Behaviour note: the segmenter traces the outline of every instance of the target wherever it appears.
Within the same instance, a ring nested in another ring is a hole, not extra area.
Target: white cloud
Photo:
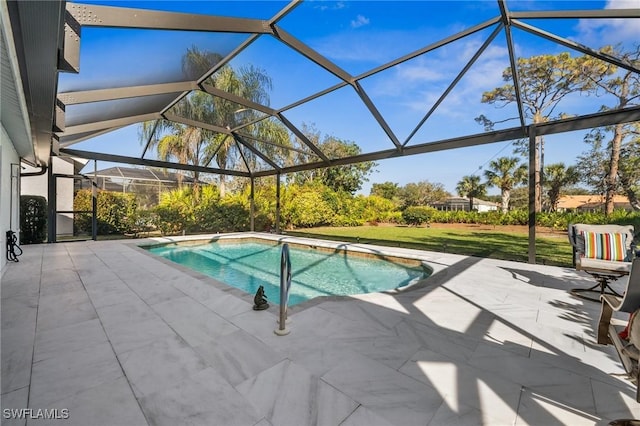
[[[318,2],[318,4],[314,6],[314,8],[322,11],[331,10],[338,10],[342,9],[346,7],[343,1],[332,3],[328,2],[324,2],[320,1],[322,2]]]
[[[463,43],[444,48],[440,51],[435,51],[398,65],[386,71],[376,78],[368,88],[373,96],[400,103],[407,109],[425,111],[425,105],[432,105],[460,72],[480,46],[483,40],[469,39]],[[482,93],[504,84],[502,80],[502,71],[509,66],[507,47],[498,45],[490,45],[461,79],[445,102],[450,106],[466,108],[469,104],[469,98],[479,101]]]
[[[609,44],[613,45],[626,42],[635,43],[640,37],[640,23],[638,18],[629,18],[627,19],[580,19],[576,29],[578,33],[576,40],[584,44],[586,43],[598,47]],[[636,9],[640,8],[640,0],[608,0],[604,9]]]
[[[356,19],[351,21],[350,24],[352,28],[358,28],[369,24],[370,22],[369,18],[364,17],[366,16],[361,15],[357,15]]]
[[[396,78],[402,81],[417,82],[432,82],[439,81],[443,78],[443,74],[440,70],[440,65],[439,61],[427,60],[420,58],[414,63],[408,64],[402,64],[397,66]]]

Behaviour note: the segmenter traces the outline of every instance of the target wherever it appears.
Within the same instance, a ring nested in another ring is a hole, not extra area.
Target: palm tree
[[[160,120],[156,122],[147,122],[142,125],[141,138],[147,139],[152,136],[150,147],[156,148],[159,159],[166,161],[174,160],[182,164],[203,165],[209,156],[211,142],[214,135],[211,131],[197,127],[188,126],[183,124],[166,120]],[[205,97],[209,96],[202,92],[193,92],[175,106],[173,111],[178,115],[204,122],[210,122],[211,118],[210,110],[205,105],[207,101]],[[197,190],[199,178],[199,171],[193,171],[194,185]],[[157,139],[154,135],[160,135]]]
[[[456,191],[460,196],[469,198],[469,211],[473,211],[473,198],[480,198],[486,196],[486,185],[482,184],[479,176],[471,175],[467,175],[462,178],[458,183],[456,187]]]
[[[272,87],[271,79],[260,70],[252,66],[242,67],[236,72],[230,66],[224,66],[209,78],[210,84],[219,89],[263,105],[269,106],[269,92]],[[245,122],[250,121],[258,117],[258,112],[243,107],[233,102],[217,97],[210,97],[212,102],[210,107],[214,113],[213,123],[221,127],[232,129]],[[220,169],[234,168],[239,160],[238,153],[233,151],[237,146],[233,137],[223,134],[217,134],[212,147],[215,153],[214,158]],[[251,133],[257,133],[256,136],[260,136],[261,122],[258,122],[245,130]],[[222,197],[225,193],[225,182],[224,175],[220,175],[220,191]],[[242,111],[242,119],[238,112]]]
[[[197,165],[205,165],[215,160],[220,169],[231,169],[236,167],[239,157],[236,144],[232,136],[196,127],[188,126],[165,120],[159,120],[155,134],[163,134],[158,138],[153,138],[150,146],[156,147],[159,157],[165,160],[174,159],[181,163]],[[172,108],[171,112],[179,116],[229,129],[233,129],[241,124],[238,112],[242,111],[243,119],[248,121],[258,118],[258,113],[233,102],[197,90],[186,96]],[[269,92],[272,87],[271,80],[263,71],[252,66],[241,67],[237,72],[226,64],[204,81],[219,89],[265,106],[269,106]],[[184,55],[182,61],[183,72],[188,80],[197,80],[211,70],[221,59],[220,54],[198,50],[197,47],[191,47]],[[270,128],[265,133],[274,133],[270,126],[261,126],[259,121],[246,129],[260,137],[264,132],[261,127]],[[147,140],[154,127],[151,123],[144,123],[141,134],[141,139]],[[225,182],[224,175],[220,175],[220,195],[225,196]],[[198,173],[194,171],[194,176],[197,180]]]
[[[544,168],[545,180],[544,184],[548,188],[547,193],[549,200],[550,211],[556,212],[557,208],[558,202],[564,187],[575,184],[579,181],[580,176],[578,170],[573,166],[566,167],[564,163],[555,163],[547,166]]]
[[[524,165],[519,165],[519,158],[515,157],[502,157],[489,162],[490,169],[485,171],[485,176],[488,186],[501,188],[501,202],[502,212],[507,213],[510,199],[510,192],[516,185],[527,182],[527,167]]]

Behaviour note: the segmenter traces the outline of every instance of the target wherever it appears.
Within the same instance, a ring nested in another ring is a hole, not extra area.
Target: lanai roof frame
[[[65,2],[44,2],[41,10],[23,2],[8,2],[9,15],[14,22],[13,29],[21,40],[25,63],[23,70],[25,86],[40,88],[38,93],[27,93],[32,116],[34,155],[30,162],[47,165],[50,144],[55,155],[74,155],[92,159],[250,177],[277,175],[306,169],[396,157],[528,137],[640,120],[640,107],[629,107],[622,110],[579,115],[569,119],[559,119],[535,126],[527,124],[520,99],[517,103],[520,126],[490,132],[482,132],[457,137],[409,143],[411,136],[401,141],[360,82],[364,79],[485,29],[494,28],[494,32],[504,32],[511,66],[515,67],[516,54],[511,36],[512,29],[516,29],[602,60],[636,73],[638,69],[618,58],[601,53],[596,49],[538,28],[530,23],[540,19],[640,19],[640,9],[558,10],[535,11],[510,9],[511,0],[496,0],[499,12],[494,16],[451,35],[433,40],[427,45],[364,72],[352,74],[280,26],[282,19],[292,15],[302,2],[294,0],[269,17],[247,18],[102,6]],[[213,68],[194,80],[125,85],[116,87],[61,91],[51,98],[52,89],[57,86],[57,80],[46,74],[50,68],[37,69],[32,58],[40,52],[49,52],[45,59],[60,71],[75,71],[79,64],[82,27],[137,28],[152,30],[223,32],[244,35]],[[267,169],[243,171],[165,162],[145,157],[149,142],[139,158],[108,152],[96,152],[71,148],[74,143],[135,123],[171,119],[221,132],[233,138],[240,151],[247,150],[260,157]],[[268,35],[339,79],[337,83],[278,108],[263,105],[220,90],[210,85],[206,80],[221,67],[228,64],[257,40]],[[377,124],[388,137],[388,149],[380,149],[347,158],[330,159],[304,135],[299,126],[288,118],[288,112],[296,107],[320,98],[344,87],[351,87]],[[265,114],[251,122],[227,128],[172,115],[169,109],[195,89]],[[259,154],[258,141],[241,132],[249,125],[264,118],[279,121],[307,148],[315,153],[319,160],[291,166],[281,166],[267,156]],[[67,107],[103,102],[148,97],[167,94],[172,100],[159,109],[100,120],[66,123],[65,114]],[[410,135],[415,133],[473,63],[473,58],[446,89]],[[31,20],[48,22],[47,26],[26,25]],[[49,53],[55,44],[60,52],[55,58]],[[516,97],[520,87],[516,81]]]

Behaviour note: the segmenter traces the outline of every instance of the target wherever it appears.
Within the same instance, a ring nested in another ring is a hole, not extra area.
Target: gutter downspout
[[[20,173],[20,177],[40,176],[45,174],[47,171],[48,167],[47,165],[38,166],[40,167],[40,170],[35,172],[32,172]]]

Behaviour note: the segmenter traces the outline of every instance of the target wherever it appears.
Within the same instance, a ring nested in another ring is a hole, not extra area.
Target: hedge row
[[[524,210],[514,210],[504,214],[499,211],[484,212],[450,211],[440,211],[431,207],[421,206],[408,207],[403,212],[390,200],[376,196],[355,196],[335,191],[323,185],[315,183],[304,185],[289,185],[282,191],[280,211],[282,228],[301,228],[321,226],[358,226],[366,224],[389,223],[420,225],[431,223],[455,223],[496,225],[528,225],[528,212]],[[134,233],[145,227],[153,226],[164,234],[243,231],[250,228],[250,203],[248,190],[221,198],[216,187],[206,186],[195,192],[190,188],[177,190],[163,194],[158,207],[147,211],[139,209],[133,195],[100,191],[98,197],[98,234],[122,233]],[[634,212],[616,211],[608,217],[601,213],[541,213],[536,216],[537,225],[559,229],[566,229],[569,223],[602,224],[606,223],[631,224],[640,230],[640,213]],[[255,230],[268,231],[275,227],[275,189],[272,185],[255,188]],[[77,192],[74,208],[78,210],[91,210],[91,192],[86,190]],[[76,221],[77,225],[88,233],[91,229],[91,216],[86,214]]]

